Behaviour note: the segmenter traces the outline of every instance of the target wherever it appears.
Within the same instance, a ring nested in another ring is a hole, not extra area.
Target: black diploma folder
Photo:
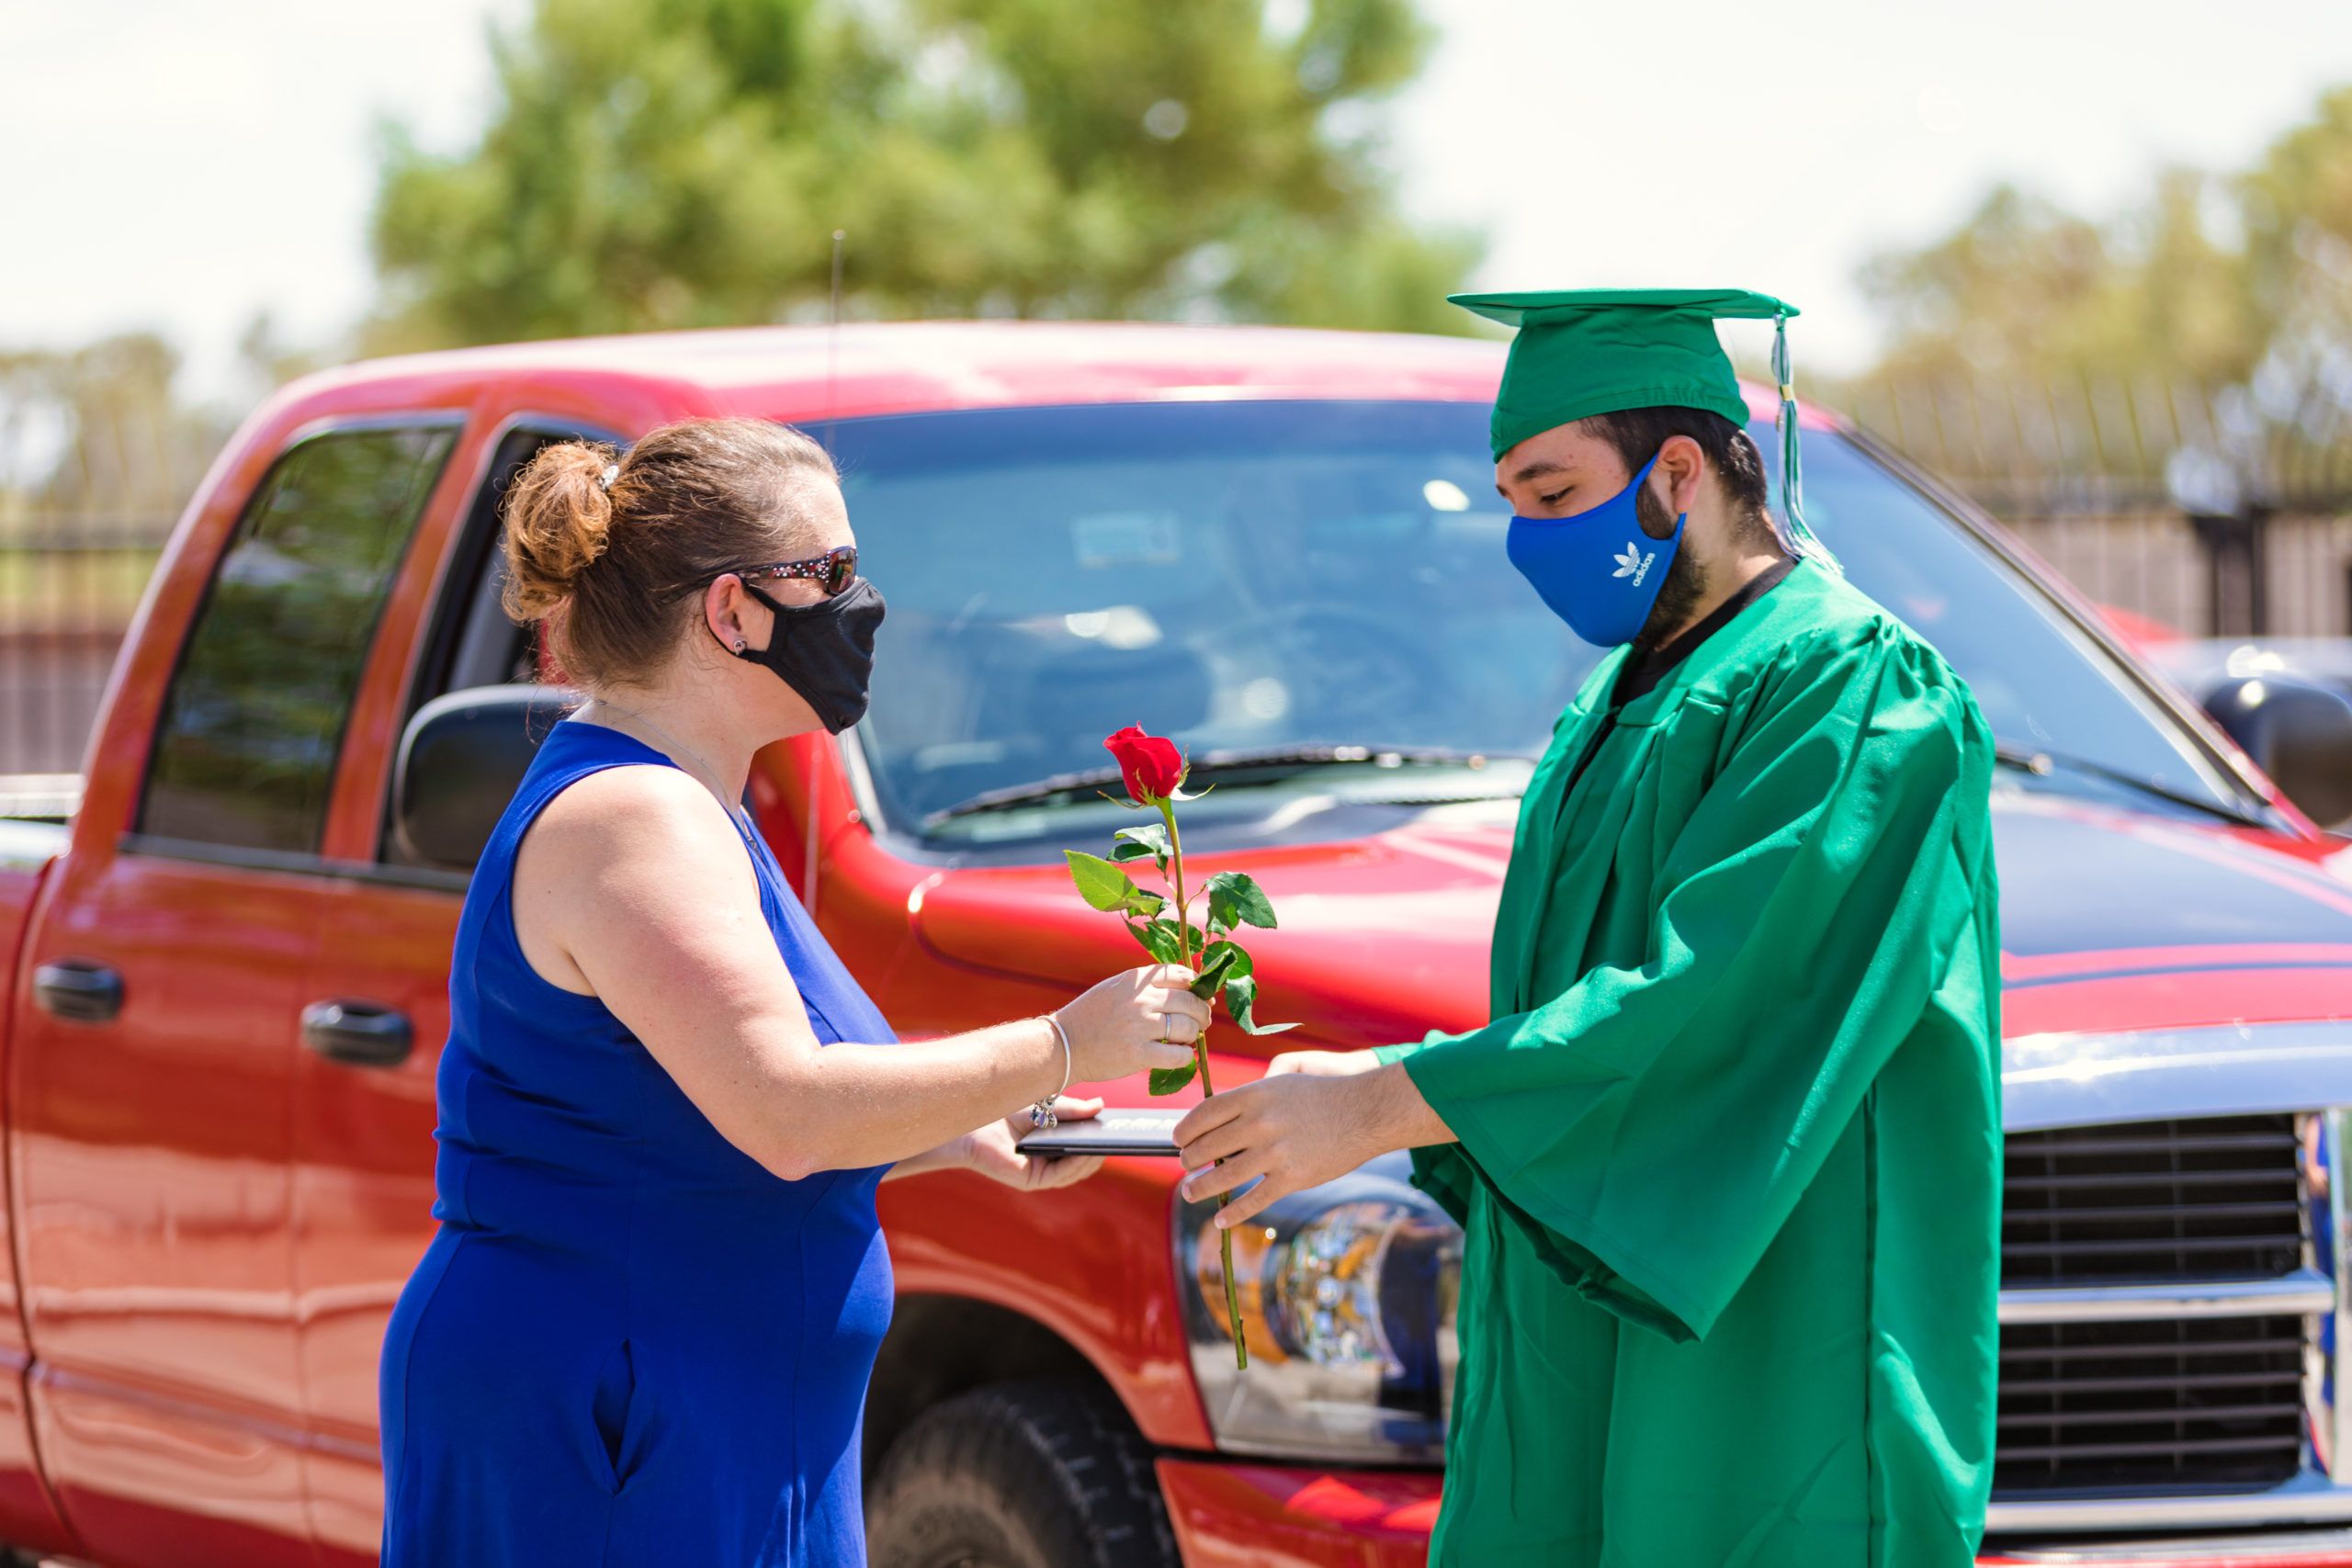
[[[1062,1156],[1103,1155],[1176,1156],[1173,1129],[1191,1106],[1126,1109],[1106,1106],[1096,1117],[1063,1122],[1052,1129],[1031,1132],[1018,1140],[1019,1150],[1029,1155]]]

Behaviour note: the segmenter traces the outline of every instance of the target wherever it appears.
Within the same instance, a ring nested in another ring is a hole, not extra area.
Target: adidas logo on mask
[[[1636,544],[1629,542],[1624,550],[1614,557],[1616,570],[1611,574],[1614,579],[1633,578],[1634,586],[1640,586],[1655,557],[1655,552],[1645,555],[1642,553]]]

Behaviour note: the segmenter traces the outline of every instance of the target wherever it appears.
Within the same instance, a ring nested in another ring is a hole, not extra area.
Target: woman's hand
[[[1018,1140],[1032,1131],[1030,1113],[1025,1110],[1003,1121],[989,1123],[961,1139],[961,1166],[1023,1191],[1041,1191],[1069,1186],[1094,1175],[1104,1163],[1101,1156],[1029,1156],[1017,1149]],[[1059,1096],[1053,1111],[1064,1122],[1095,1117],[1103,1106],[1101,1100]]]
[[[1066,1005],[1055,1014],[1071,1044],[1071,1081],[1102,1082],[1152,1069],[1182,1067],[1192,1059],[1191,1043],[1204,1032],[1209,1021],[1209,1006],[1188,989],[1194,972],[1182,965],[1148,965],[1111,976]]]

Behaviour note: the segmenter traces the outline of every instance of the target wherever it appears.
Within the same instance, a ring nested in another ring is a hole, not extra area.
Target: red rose
[[[1107,738],[1104,744],[1116,759],[1131,800],[1141,806],[1156,806],[1176,794],[1184,777],[1187,764],[1177,746],[1170,739],[1147,734],[1138,727],[1131,726]]]

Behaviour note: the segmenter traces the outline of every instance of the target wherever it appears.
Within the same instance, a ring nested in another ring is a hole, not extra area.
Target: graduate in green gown
[[[1297,1053],[1192,1111],[1177,1131],[1193,1200],[1261,1180],[1218,1216],[1227,1226],[1388,1149],[1412,1146],[1416,1177],[1464,1226],[1459,1365],[1433,1562],[1448,1568],[1920,1568],[1969,1562],[1981,1536],[1993,1457],[2000,1151],[1996,871],[1987,807],[1993,740],[1964,683],[1932,649],[1848,582],[1802,524],[1782,328],[1783,513],[1777,529],[1715,317],[1793,315],[1776,299],[1729,292],[1623,291],[1458,297],[1474,310],[1519,326],[1493,419],[1498,486],[1514,507],[1510,559],[1583,636],[1616,644],[1567,709],[1525,795],[1493,937],[1489,1024],[1369,1053]]]

